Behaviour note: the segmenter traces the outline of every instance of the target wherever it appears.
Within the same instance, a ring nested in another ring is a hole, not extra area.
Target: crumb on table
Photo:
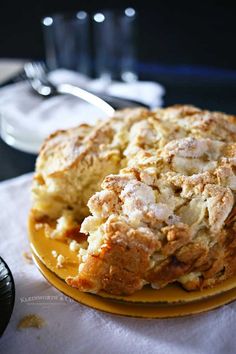
[[[33,261],[32,256],[30,251],[24,251],[23,253],[23,257],[26,262],[30,264],[33,264]]]
[[[39,315],[33,314],[29,314],[21,318],[19,322],[18,321],[17,329],[35,328],[39,329],[45,326],[46,324],[45,320],[41,317]]]

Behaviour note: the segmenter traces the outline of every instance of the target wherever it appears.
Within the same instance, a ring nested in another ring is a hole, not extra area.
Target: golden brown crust
[[[117,112],[115,117],[95,128],[85,126],[66,132],[60,132],[50,137],[43,147],[37,165],[34,211],[36,215],[44,214],[52,218],[67,217],[63,225],[71,225],[72,230],[77,225],[67,222],[71,212],[78,220],[90,214],[84,205],[88,203],[91,214],[83,221],[81,232],[88,234],[87,246],[79,250],[80,260],[79,272],[76,277],[67,279],[67,283],[84,291],[96,292],[103,290],[115,294],[130,294],[149,283],[155,288],[162,287],[171,282],[177,281],[190,290],[213,286],[236,273],[235,249],[236,223],[235,201],[236,181],[236,117],[217,112],[203,111],[195,107],[179,105],[151,112],[139,109]],[[53,213],[48,210],[46,201],[53,202]],[[64,235],[69,232],[65,226],[63,230]],[[88,179],[89,171],[94,178]]]
[[[97,292],[97,288],[101,288],[109,293],[118,294],[127,294],[132,293],[136,290],[140,289],[145,283],[144,279],[146,270],[150,267],[149,263],[149,259],[154,250],[160,247],[160,242],[156,239],[154,234],[151,236],[147,229],[142,232],[131,228],[118,219],[114,218],[110,218],[109,222],[106,226],[106,230],[105,241],[98,256],[94,255],[89,255],[87,260],[78,278],[68,278],[67,282],[71,285],[87,291]]]
[[[126,145],[127,128],[135,121],[143,119],[150,114],[148,110],[141,109],[125,110],[122,115],[119,111],[109,122],[102,122],[95,127],[92,127],[85,124],[65,131],[59,131],[49,136],[42,147],[36,165],[36,170],[33,187],[33,212],[36,218],[39,218],[46,215],[53,219],[58,218],[62,215],[64,210],[72,210],[78,220],[82,220],[88,213],[87,202],[91,195],[98,190],[102,181],[106,175],[118,172],[123,159],[122,152]],[[123,115],[127,118],[125,121]]]

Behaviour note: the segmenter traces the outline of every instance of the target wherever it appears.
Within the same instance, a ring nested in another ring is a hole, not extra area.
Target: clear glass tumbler
[[[45,45],[46,62],[50,70],[58,68],[64,68],[77,71],[88,76],[91,72],[90,40],[89,27],[89,16],[87,12],[83,11],[80,11],[73,15],[63,14],[59,14],[42,18],[42,23],[44,35]]]
[[[136,38],[137,16],[136,11],[132,8],[127,8],[123,11],[118,11],[106,10],[93,14],[93,28],[94,40],[95,62],[95,73],[97,77],[103,78],[111,80],[133,81],[137,79],[136,62],[136,56],[137,42]]]

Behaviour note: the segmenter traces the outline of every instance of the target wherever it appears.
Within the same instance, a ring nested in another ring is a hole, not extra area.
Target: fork
[[[109,95],[105,93],[94,94],[93,92],[83,89],[74,85],[64,83],[57,85],[53,84],[48,77],[48,71],[45,64],[41,62],[31,62],[24,65],[24,71],[27,78],[35,92],[42,96],[47,97],[58,94],[70,94],[80,98],[85,101],[101,109],[108,115],[112,115],[114,112],[114,108],[118,109],[122,108],[140,106],[148,108],[150,107],[136,100],[126,99],[114,96]]]
[[[58,94],[69,94],[77,97],[95,106],[103,111],[108,116],[113,115],[115,111],[113,107],[102,99],[95,95],[85,90],[70,84],[63,84],[55,85],[49,80],[47,76],[44,68],[41,63],[36,62],[32,62],[24,64],[24,71],[29,82],[34,91],[38,93],[40,96],[49,97]]]

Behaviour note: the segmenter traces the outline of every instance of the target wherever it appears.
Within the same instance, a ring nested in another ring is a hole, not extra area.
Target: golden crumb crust
[[[45,142],[42,147],[36,163],[36,171],[32,190],[33,198],[33,212],[36,218],[39,219],[47,217],[56,219],[62,216],[64,211],[73,213],[80,222],[88,213],[87,203],[89,198],[99,189],[102,181],[107,174],[119,172],[123,160],[122,152],[126,143],[129,128],[134,122],[144,118],[149,115],[149,111],[141,109],[137,109],[131,111],[117,112],[113,118],[108,122],[102,122],[95,127],[90,126],[83,124],[78,127],[62,131],[58,131],[51,135]],[[123,113],[128,118],[123,120]]]
[[[65,131],[59,131],[48,138],[43,146],[37,161],[33,190],[33,214],[37,220],[55,221],[56,227],[48,229],[49,237],[62,238],[73,230],[87,235],[87,240],[79,247],[78,254],[80,263],[77,277],[68,277],[67,283],[83,291],[96,292],[103,290],[112,294],[131,294],[147,284],[157,289],[175,281],[180,282],[188,291],[212,286],[236,274],[236,207],[235,202],[236,180],[236,117],[218,112],[212,112],[185,105],[179,105],[171,107],[150,111],[143,109],[129,109],[117,112],[114,117],[94,127],[85,125]],[[77,227],[82,220],[81,228]]]

